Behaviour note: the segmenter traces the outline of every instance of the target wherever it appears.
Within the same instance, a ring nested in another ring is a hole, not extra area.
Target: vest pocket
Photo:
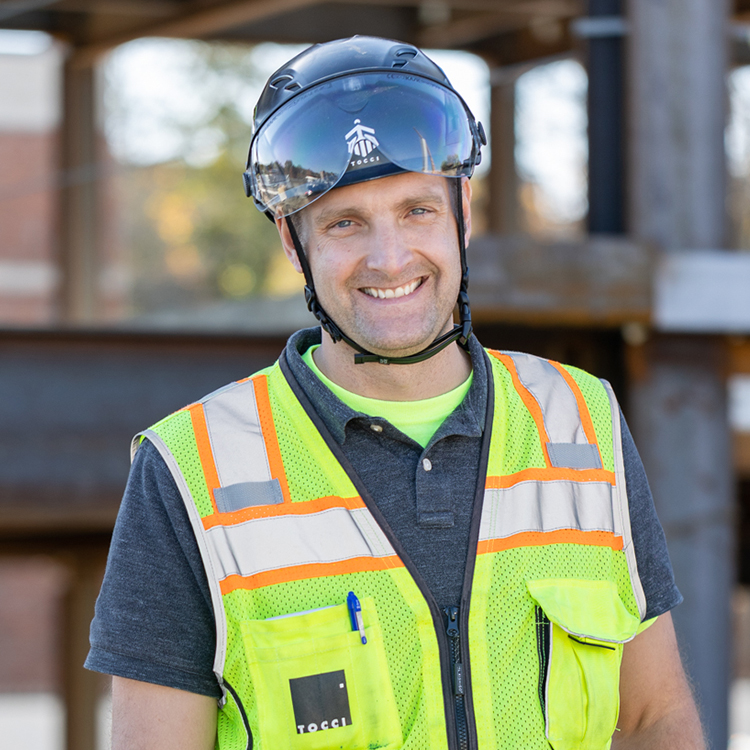
[[[402,733],[386,660],[382,634],[373,599],[365,598],[361,601],[366,643],[362,643],[360,633],[352,630],[347,604],[266,620],[242,621],[241,626],[247,661],[258,707],[258,731],[256,739],[258,749],[295,748],[302,750],[321,750],[332,747],[348,750],[375,748],[394,750],[402,746]]]
[[[527,588],[536,605],[536,635],[540,661],[539,696],[545,719],[545,734],[553,750],[604,750],[609,747],[619,714],[619,679],[623,645],[636,635],[640,622],[624,605],[613,582],[564,579],[527,580]]]

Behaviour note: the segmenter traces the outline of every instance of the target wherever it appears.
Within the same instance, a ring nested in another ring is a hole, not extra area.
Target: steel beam
[[[625,221],[625,206],[624,107],[625,103],[623,62],[624,42],[616,24],[612,24],[612,32],[599,35],[590,35],[586,42],[586,60],[588,75],[588,142],[589,146],[588,183],[589,210],[587,220],[589,233],[624,234],[626,230]],[[589,19],[618,18],[622,11],[621,0],[589,0]]]

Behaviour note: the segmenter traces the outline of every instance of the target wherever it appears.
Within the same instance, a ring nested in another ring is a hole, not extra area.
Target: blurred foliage
[[[140,313],[267,293],[281,295],[299,288],[295,273],[284,257],[274,224],[255,208],[253,201],[245,196],[241,180],[252,130],[238,107],[246,102],[245,84],[255,76],[248,48],[230,45],[196,44],[190,74],[197,96],[205,97],[203,117],[196,123],[170,122],[170,127],[183,135],[181,156],[166,163],[126,167],[119,179],[123,205],[122,235],[131,266],[133,312]]]

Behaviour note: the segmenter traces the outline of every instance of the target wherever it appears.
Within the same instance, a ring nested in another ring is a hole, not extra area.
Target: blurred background
[[[479,339],[489,347],[524,350],[582,367],[613,383],[645,462],[684,601],[673,615],[713,748],[750,749],[750,0],[695,0],[681,4],[646,0],[294,0],[0,0],[0,501],[0,745],[18,750],[101,750],[108,746],[108,679],[83,671],[90,619],[127,470],[131,434],[207,392],[273,362],[291,331],[312,323],[301,294],[302,282],[283,257],[274,227],[244,196],[241,185],[254,104],[266,77],[305,45],[359,33],[417,42],[441,65],[488,132],[490,144],[474,179],[474,235],[469,252],[472,305]]]

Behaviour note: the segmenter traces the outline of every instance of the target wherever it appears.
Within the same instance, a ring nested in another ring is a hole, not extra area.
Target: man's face
[[[382,355],[403,356],[423,349],[452,324],[451,315],[457,299],[461,275],[456,223],[452,208],[449,179],[412,172],[331,190],[300,213],[302,242],[309,260],[318,298],[328,314],[347,335],[369,350]],[[279,224],[286,253],[298,268],[298,263],[284,226]],[[470,226],[468,181],[464,181],[464,208],[468,230]]]

